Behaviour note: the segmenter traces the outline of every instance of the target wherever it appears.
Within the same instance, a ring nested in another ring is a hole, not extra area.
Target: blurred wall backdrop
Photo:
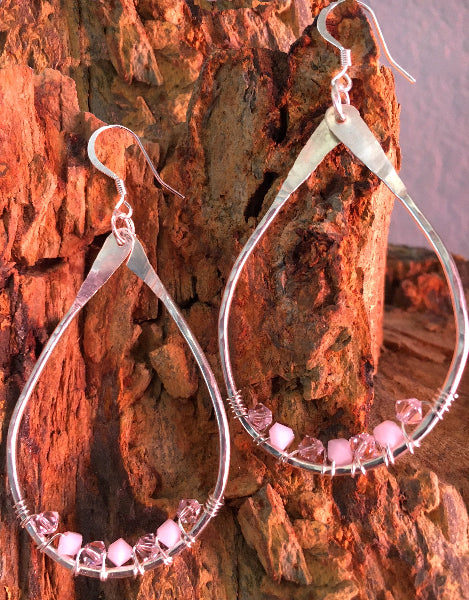
[[[418,80],[413,86],[394,70],[397,94],[401,107],[401,136],[402,162],[401,175],[411,196],[430,221],[451,251],[469,258],[469,221],[467,160],[469,153],[469,84],[468,79],[469,57],[469,0],[367,0],[377,15],[393,58]],[[413,246],[424,245],[424,238],[400,204],[396,200],[389,241]],[[383,54],[382,63],[388,64]]]

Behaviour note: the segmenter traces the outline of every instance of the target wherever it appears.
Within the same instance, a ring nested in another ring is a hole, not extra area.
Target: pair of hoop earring
[[[345,0],[338,0],[322,10],[318,18],[318,30],[324,38],[339,49],[342,69],[331,81],[332,105],[296,160],[274,201],[241,252],[228,278],[221,304],[218,335],[222,369],[232,412],[255,442],[283,463],[324,475],[364,473],[382,464],[393,463],[395,458],[407,450],[411,452],[434,427],[454,400],[469,352],[469,324],[462,285],[453,259],[432,227],[408,194],[405,187],[374,136],[355,108],[350,105],[349,93],[352,83],[347,71],[351,64],[351,53],[329,34],[326,24],[328,13]],[[142,574],[163,563],[170,564],[174,556],[193,543],[221,507],[228,476],[230,457],[229,428],[221,395],[212,370],[200,346],[190,330],[183,316],[152,267],[136,234],[124,181],[98,160],[95,151],[96,138],[104,131],[116,127],[132,133],[158,182],[170,192],[184,198],[161,179],[138,137],[131,130],[119,125],[108,125],[95,131],[88,142],[88,155],[94,166],[115,181],[119,196],[111,219],[112,230],[93,264],[72,305],[47,342],[19,398],[12,415],[7,439],[7,470],[16,512],[22,524],[42,551],[73,572],[105,580]],[[449,371],[438,395],[432,403],[411,399],[397,401],[397,422],[387,420],[375,427],[372,434],[360,433],[349,440],[343,439],[330,440],[326,449],[319,439],[307,435],[294,450],[288,450],[295,438],[294,431],[279,422],[272,425],[272,414],[266,406],[246,407],[236,386],[230,358],[229,335],[230,309],[240,275],[253,250],[295,190],[310,176],[326,156],[341,143],[389,188],[405,207],[429,240],[442,266],[450,289],[456,327],[456,345]],[[194,499],[181,499],[176,520],[167,519],[156,531],[145,535],[132,545],[120,538],[108,547],[101,540],[82,545],[82,536],[74,532],[57,533],[60,515],[53,511],[31,513],[22,492],[17,471],[17,451],[19,427],[34,388],[57,343],[75,316],[124,262],[153,292],[164,304],[187,343],[196,361],[209,392],[218,426],[220,455],[218,474],[213,491],[203,505]],[[389,61],[408,78],[412,79],[390,56],[373,12],[362,1],[357,2],[371,14]],[[410,433],[407,426],[415,426]]]

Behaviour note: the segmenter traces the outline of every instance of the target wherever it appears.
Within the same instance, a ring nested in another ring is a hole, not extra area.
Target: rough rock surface
[[[2,460],[9,414],[45,342],[71,302],[109,227],[115,192],[112,183],[92,169],[86,157],[86,140],[103,121],[123,123],[145,137],[145,145],[166,181],[187,195],[184,201],[159,190],[131,139],[121,132],[110,132],[98,141],[102,160],[126,179],[138,234],[159,274],[181,308],[218,374],[216,323],[221,291],[234,259],[283,180],[294,159],[329,105],[329,81],[338,57],[308,25],[325,2],[275,0],[271,2],[151,0],[77,2],[6,0],[0,6],[0,237],[0,404]],[[101,583],[80,577],[76,579],[36,551],[17,527],[5,481],[0,494],[1,600],[131,598],[226,599],[459,599],[467,594],[467,515],[463,500],[469,497],[463,422],[468,382],[458,404],[413,461],[406,459],[390,474],[383,470],[364,478],[326,481],[277,465],[252,445],[233,423],[233,459],[226,506],[193,549],[176,558],[174,565],[134,581]],[[385,242],[391,202],[388,193],[350,156],[338,148],[323,164],[280,216],[249,266],[241,283],[232,321],[233,355],[237,376],[248,402],[264,401],[301,436],[307,429],[327,438],[360,430],[371,420],[391,416],[394,395],[431,397],[442,380],[453,342],[442,289],[426,265],[390,270],[393,291],[400,275],[406,303],[388,313],[376,387],[378,401],[370,412],[374,391],[372,376],[381,347]],[[129,271],[123,267],[91,302],[60,345],[41,380],[21,429],[20,474],[31,506],[59,510],[65,528],[82,532],[86,541],[121,537],[132,541],[174,514],[180,498],[196,497],[203,501],[213,485],[217,464],[217,432],[208,396],[172,321]],[[377,53],[366,22],[349,1],[331,19],[331,29],[354,49],[353,100],[393,161],[398,164],[398,111],[389,70],[377,67]],[[432,315],[405,312],[409,305],[430,308]],[[413,272],[432,276],[416,281]]]

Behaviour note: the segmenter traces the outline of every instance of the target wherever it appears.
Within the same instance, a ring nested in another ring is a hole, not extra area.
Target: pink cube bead
[[[404,437],[401,429],[394,421],[386,420],[375,427],[373,431],[373,436],[380,445],[381,447],[385,448],[389,445],[392,450],[405,442]]]
[[[179,542],[181,538],[181,531],[179,527],[174,520],[167,519],[157,530],[157,536],[160,542],[162,542],[167,548],[171,548]]]
[[[66,532],[59,538],[59,543],[57,549],[58,554],[62,556],[76,556],[80,549],[82,544],[82,535],[78,533],[72,532]]]
[[[353,454],[352,449],[348,440],[341,438],[337,439],[333,439],[329,440],[328,444],[327,451],[328,458],[330,462],[334,462],[336,466],[342,466],[350,464],[353,462]]]
[[[285,450],[293,441],[295,436],[293,430],[286,426],[279,423],[275,423],[270,429],[269,432],[270,444],[275,448],[281,451]]]
[[[132,556],[132,548],[124,539],[120,538],[113,543],[108,547],[107,557],[115,566],[120,567],[129,560]]]

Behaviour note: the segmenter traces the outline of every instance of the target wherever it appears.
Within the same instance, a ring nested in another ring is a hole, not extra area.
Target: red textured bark
[[[220,379],[216,331],[220,295],[234,260],[283,181],[293,161],[329,105],[329,82],[339,60],[309,24],[326,2],[269,2],[157,0],[61,3],[4,1],[0,7],[1,55],[0,234],[3,240],[0,267],[0,411],[3,446],[11,410],[46,339],[68,308],[109,227],[115,196],[114,184],[91,168],[86,156],[87,138],[103,122],[119,122],[136,130],[166,180],[187,196],[183,201],[160,191],[130,137],[114,131],[98,142],[104,162],[125,177],[138,234],[160,276],[180,306]],[[459,405],[415,459],[405,458],[392,474],[381,469],[367,478],[324,480],[278,465],[253,446],[237,424],[232,424],[233,459],[226,506],[193,549],[177,557],[174,564],[135,581],[102,583],[70,575],[38,552],[18,530],[5,481],[0,500],[2,562],[0,599],[145,598],[212,599],[460,599],[467,594],[467,512],[456,485],[467,500],[464,440],[454,433],[464,416],[464,391]],[[392,417],[392,400],[414,394],[428,400],[443,379],[453,340],[440,279],[424,262],[392,264],[394,298],[407,309],[426,306],[431,316],[393,309],[382,337],[385,244],[392,201],[387,191],[342,148],[337,148],[294,197],[248,265],[236,301],[231,331],[237,376],[249,401],[263,401],[299,435],[313,430],[326,438],[355,433],[374,420]],[[217,469],[217,431],[206,392],[172,320],[130,272],[122,268],[93,300],[58,348],[40,383],[21,431],[21,475],[29,501],[37,510],[59,509],[64,528],[81,531],[86,541],[123,537],[131,542],[173,515],[181,497],[207,498]],[[390,71],[377,65],[377,51],[367,24],[353,2],[345,2],[331,19],[331,30],[353,49],[353,101],[393,162],[398,165],[398,110]],[[456,437],[455,448],[448,448],[449,432]],[[372,384],[381,348],[380,373]]]

